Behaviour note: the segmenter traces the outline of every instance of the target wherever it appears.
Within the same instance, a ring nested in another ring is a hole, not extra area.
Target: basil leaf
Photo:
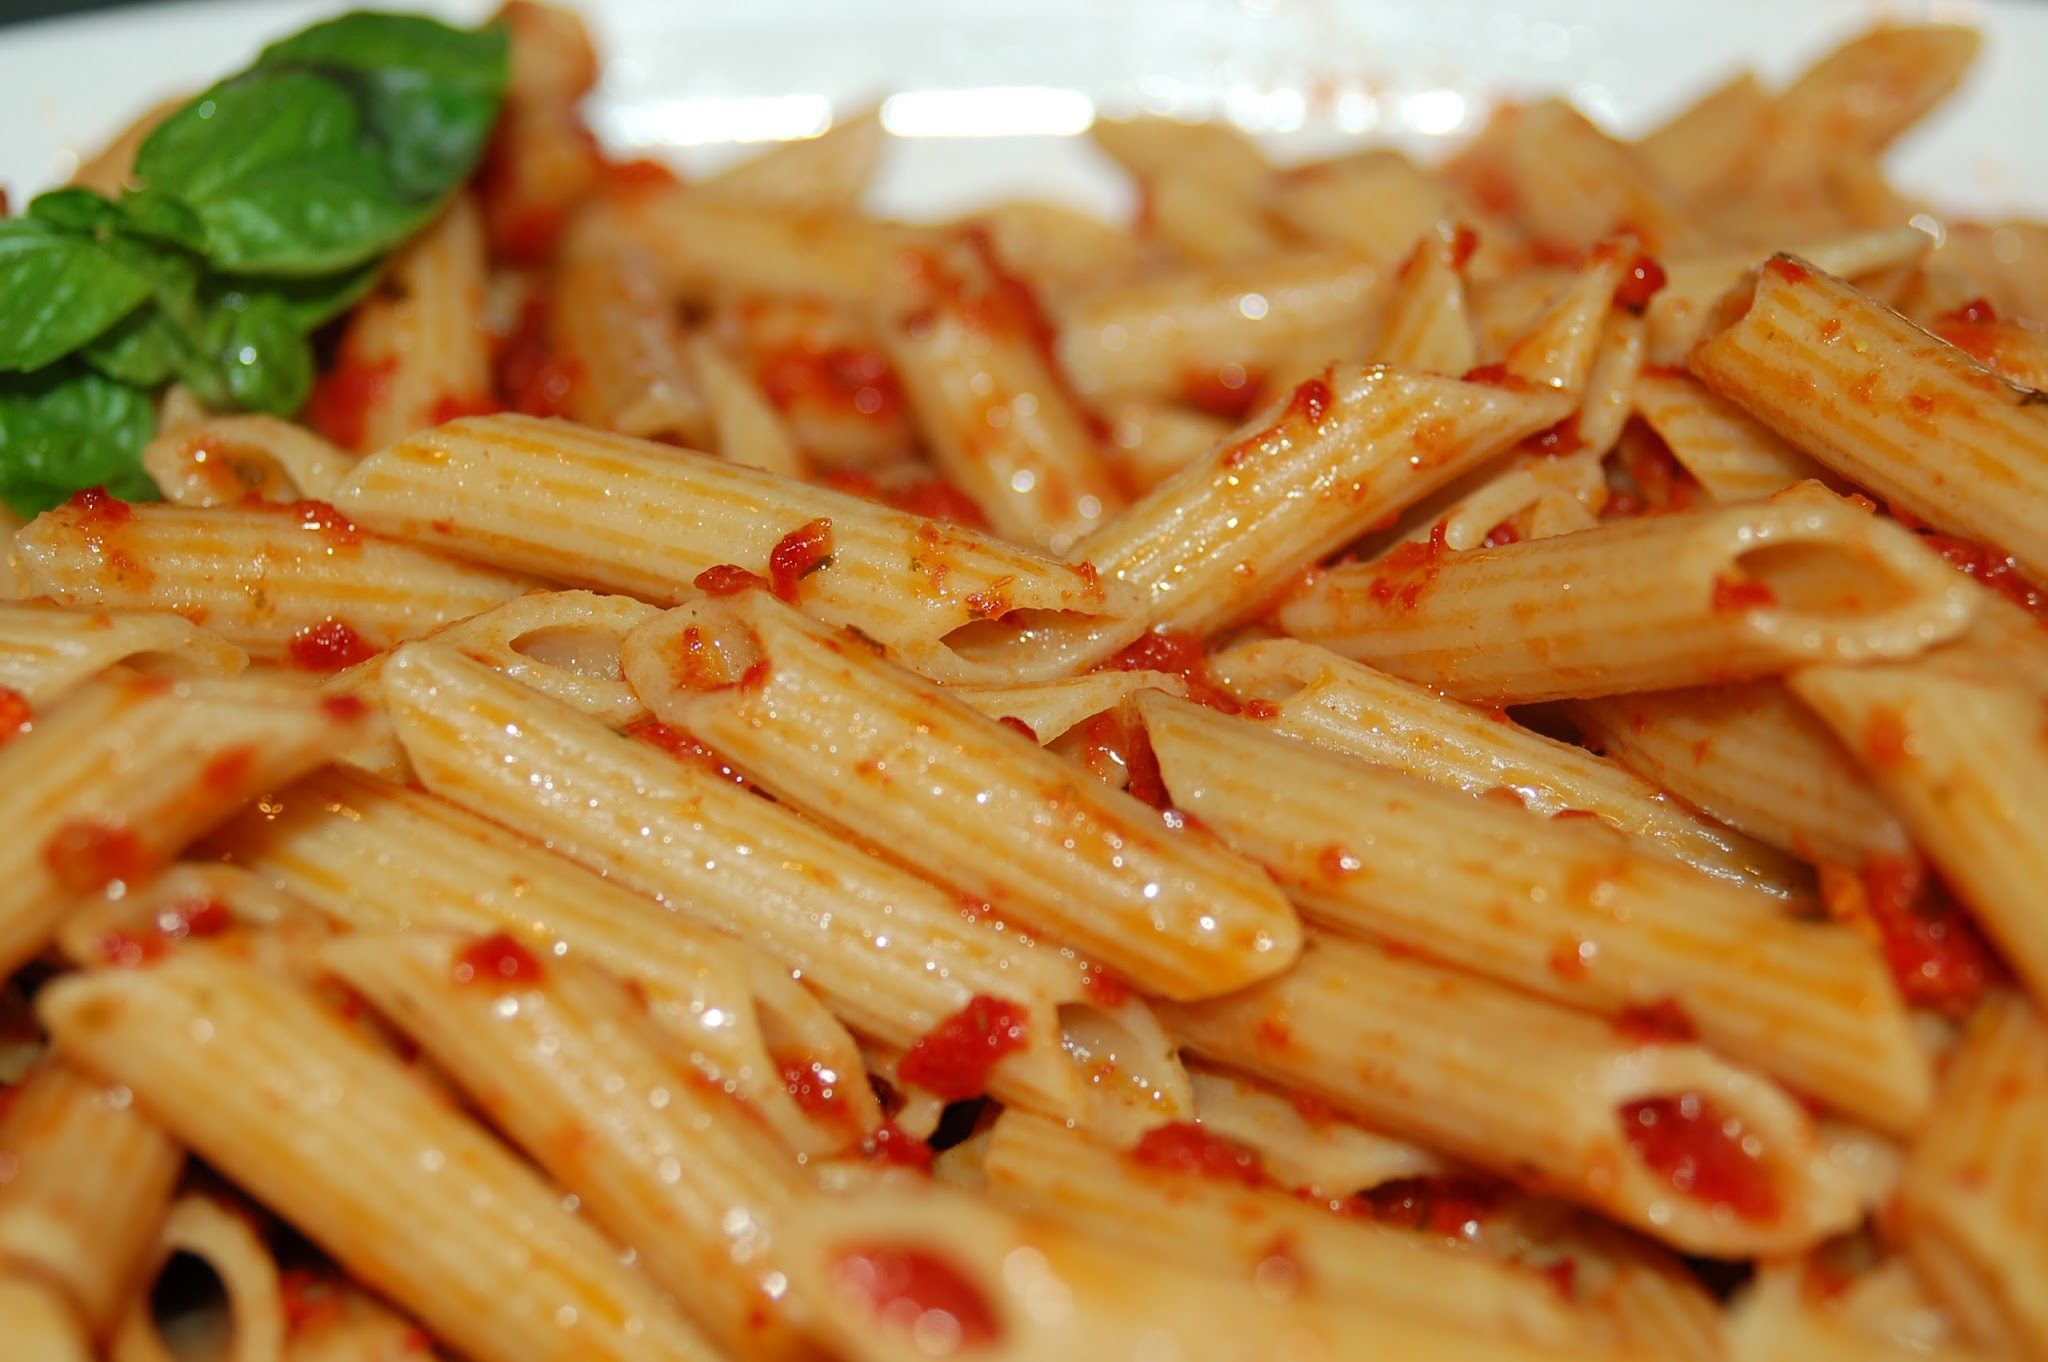
[[[257,69],[308,67],[343,76],[361,94],[365,128],[382,144],[393,190],[402,200],[436,201],[474,169],[492,130],[508,77],[508,34],[501,24],[478,30],[457,29],[420,16],[357,12],[309,28],[266,49],[258,59]]]
[[[348,310],[375,286],[383,271],[384,260],[380,257],[352,270],[307,278],[258,278],[250,276],[221,276],[217,282],[222,289],[247,294],[263,293],[274,297],[287,308],[301,330],[310,333]]]
[[[220,298],[208,318],[202,339],[204,356],[226,401],[209,405],[223,405],[288,417],[300,410],[311,390],[314,368],[312,349],[286,303],[274,295],[233,293]]]
[[[151,390],[172,380],[190,360],[188,348],[165,312],[155,304],[146,304],[79,351],[79,358],[96,371],[122,383]]]
[[[31,217],[0,222],[0,329],[0,371],[37,371],[97,337],[143,302],[150,293],[150,278],[110,254],[91,238]]]
[[[353,14],[274,45],[251,70],[217,85],[157,128],[137,152],[136,171],[148,193],[174,196],[189,204],[204,225],[208,258],[220,269],[243,274],[307,276],[355,267],[399,244],[425,223],[481,156],[503,90],[506,61],[502,32],[465,32],[420,18]]]
[[[66,187],[44,192],[30,202],[27,212],[29,218],[72,233],[95,236],[120,225],[121,215],[115,204],[95,191],[80,187]]]
[[[59,504],[81,488],[100,484],[126,500],[154,500],[157,491],[140,465],[141,453],[154,428],[153,406],[148,393],[68,363],[36,374],[0,377],[0,499],[21,516],[35,515]]]

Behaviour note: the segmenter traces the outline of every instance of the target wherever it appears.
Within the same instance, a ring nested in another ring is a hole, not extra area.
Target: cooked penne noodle
[[[1951,1342],[1920,1346],[1874,1337],[1814,1298],[1820,1293],[1800,1280],[1797,1271],[1765,1270],[1728,1310],[1728,1344],[1725,1356],[1731,1362],[1914,1362],[1988,1362],[1988,1355]]]
[[[2048,1031],[2038,1013],[2017,997],[2002,996],[1982,1008],[1948,1061],[1936,1110],[1910,1151],[1898,1211],[1904,1247],[1921,1274],[1972,1339],[2000,1356],[2037,1356],[2048,1343],[2048,1220],[2043,1201],[2048,1185],[2039,1174],[2042,1152],[2048,1145]]]
[[[1573,1297],[1608,1321],[1621,1339],[1624,1351],[1682,1362],[1728,1362],[1723,1308],[1686,1263],[1656,1246],[1607,1226],[1581,1220],[1551,1246],[1568,1266]]]
[[[719,1354],[641,1277],[618,1263],[616,1248],[562,1206],[558,1192],[400,1064],[352,1033],[296,983],[210,948],[186,946],[151,968],[73,974],[43,990],[37,1011],[66,1058],[131,1087],[143,1109],[201,1157],[283,1215],[359,1280],[393,1300],[464,1354],[488,1362],[544,1362],[548,1359],[715,1359]]]
[[[403,651],[386,673],[386,690],[401,740],[427,788],[702,922],[744,936],[799,974],[855,1030],[891,1045],[910,1048],[961,1015],[1010,1016],[1008,1053],[992,1051],[993,1066],[961,1083],[985,1080],[991,1094],[1064,1118],[1129,1130],[1175,1118],[1188,1107],[1186,1082],[1148,1011],[1133,998],[1090,1006],[1084,966],[963,909],[959,898],[915,878],[720,776],[618,735],[445,649],[420,644]]]
[[[1165,245],[1183,261],[1215,268],[1270,259],[1288,248],[1290,236],[1253,195],[1219,183],[1213,178],[1180,167],[1144,180],[1140,226],[1146,235]]]
[[[941,690],[756,590],[681,607],[634,632],[623,649],[626,677],[656,717],[702,737],[785,803],[846,831],[1022,927],[1073,945],[1144,992],[1184,1000],[1214,996],[1284,971],[1300,942],[1294,911],[1261,874],[1198,829],[1173,827],[1138,799],[1097,780]]]
[[[1712,876],[1781,895],[1801,882],[1796,867],[1764,845],[1691,812],[1652,782],[1582,749],[1538,734],[1494,714],[1450,701],[1422,687],[1372,670],[1310,644],[1276,638],[1238,646],[1216,656],[1211,665],[1220,682],[1242,701],[1275,707],[1268,721],[1273,731],[1469,794],[1511,789],[1525,808],[1550,817],[1580,810]]]
[[[1629,230],[1656,252],[1680,252],[1697,247],[1702,238],[1675,190],[1661,182],[1637,151],[1610,138],[1564,100],[1552,98],[1499,112],[1467,159],[1483,154],[1485,185],[1481,201],[1511,209],[1534,237],[1568,248],[1588,248],[1615,231]]]
[[[131,611],[154,610],[180,614],[262,661],[290,661],[308,670],[330,671],[437,626],[497,605],[535,584],[531,580],[360,531],[346,516],[325,503],[226,510],[101,501],[49,511],[18,534],[17,541],[33,592],[75,608]]]
[[[1359,255],[1385,270],[1395,267],[1438,223],[1458,220],[1460,208],[1450,187],[1396,152],[1341,157],[1296,168],[1276,178],[1271,195],[1272,211],[1308,240],[1320,246]]]
[[[1636,141],[1633,152],[1656,178],[1689,201],[1707,200],[1728,186],[1758,159],[1772,101],[1754,74],[1746,70],[1706,94]]]
[[[819,135],[779,142],[761,154],[727,167],[692,186],[696,194],[805,211],[856,210],[876,169],[886,137],[878,110],[870,109],[849,117],[837,119]]]
[[[1879,952],[1847,924],[1795,920],[1772,899],[1714,882],[1665,858],[1637,853],[1606,831],[1459,794],[1260,732],[1255,724],[1155,694],[1138,703],[1173,802],[1269,871],[1308,918],[1326,927],[1371,936],[1547,998],[1638,1026],[1651,1013],[1670,1016],[1677,1030],[1828,1104],[1895,1131],[1910,1129],[1931,1092],[1931,1077]]]
[[[777,1233],[798,1210],[797,1165],[742,1101],[664,1061],[665,1041],[618,981],[566,959],[540,960],[507,938],[406,932],[356,935],[336,941],[324,953],[329,966],[412,1039],[541,1167],[582,1199],[593,1218],[636,1251],[638,1264],[735,1355],[764,1358],[803,1356],[774,1252]]]
[[[1567,1306],[1549,1280],[1425,1235],[1334,1213],[1280,1188],[1256,1185],[1259,1166],[1249,1158],[1221,1177],[1183,1167],[1157,1155],[1108,1148],[1043,1117],[1009,1111],[995,1122],[981,1160],[984,1190],[999,1206],[1055,1224],[1134,1257],[1252,1280],[1279,1242],[1298,1269],[1302,1295],[1555,1347],[1598,1345],[1595,1321]],[[1216,1150],[1219,1158],[1244,1158],[1243,1152],[1196,1127],[1178,1127],[1192,1147]]]
[[[1190,407],[1159,400],[1134,399],[1112,404],[1105,411],[1111,438],[1106,450],[1119,479],[1138,493],[1149,491],[1216,447],[1233,428],[1228,420]]]
[[[1084,415],[1054,365],[1043,318],[1020,284],[1005,274],[986,246],[972,237],[916,255],[920,268],[898,295],[890,298],[883,342],[940,471],[978,506],[995,530],[1008,539],[1060,555],[1118,509],[1123,500]]]
[[[481,325],[486,278],[484,223],[474,198],[467,193],[456,195],[435,223],[401,250],[388,267],[386,291],[367,300],[353,315],[340,346],[339,371],[348,381],[330,378],[331,394],[315,393],[312,417],[336,443],[358,451],[382,447],[414,431],[463,413],[492,407],[489,341]]]
[[[29,730],[0,748],[0,821],[10,832],[0,843],[0,974],[8,974],[41,951],[73,898],[115,885],[133,886],[170,861],[184,845],[258,794],[322,764],[346,741],[354,716],[335,712],[302,689],[243,679],[169,682],[154,678],[111,676],[91,683],[37,719]]]
[[[0,1276],[0,1330],[20,1356],[33,1358],[40,1362],[93,1362],[94,1354],[88,1335],[54,1288],[30,1276]]]
[[[824,1202],[795,1226],[787,1247],[793,1295],[810,1303],[821,1338],[849,1362],[914,1362],[934,1356],[925,1339],[958,1340],[941,1346],[1004,1362],[1063,1362],[1078,1358],[1172,1357],[1188,1362],[1253,1362],[1270,1357],[1315,1362],[1367,1357],[1390,1362],[1528,1362],[1550,1354],[1530,1345],[1396,1313],[1287,1297],[1297,1274],[1284,1252],[1266,1277],[1211,1274],[1145,1260],[1044,1221],[1017,1218],[959,1194],[934,1190],[923,1194],[874,1192]]]
[[[1809,1118],[1785,1091],[1695,1045],[1630,1036],[1609,1022],[1482,980],[1354,942],[1314,934],[1293,971],[1217,1001],[1162,1005],[1162,1016],[1183,1046],[1208,1059],[1308,1093],[1381,1128],[1422,1141],[1455,1157],[1585,1204],[1684,1251],[1724,1257],[1804,1248],[1854,1223],[1861,1214],[1852,1191],[1820,1151]],[[1730,1179],[1708,1185],[1669,1176],[1682,1159],[1664,1140],[1694,1138],[1742,1144],[1719,1163]]]
[[[180,1146],[134,1107],[129,1089],[92,1080],[58,1059],[45,1060],[14,1090],[0,1129],[0,1265],[10,1272],[36,1276],[60,1288],[93,1335],[106,1334],[134,1286],[166,1214],[184,1159]]]
[[[477,182],[490,228],[493,252],[520,264],[538,264],[553,247],[569,214],[596,186],[603,168],[594,142],[578,114],[578,104],[599,80],[598,56],[588,31],[573,11],[532,0],[507,0],[500,14],[510,40],[506,96],[493,143]]]
[[[1189,1070],[1195,1096],[1196,1119],[1204,1129],[1256,1151],[1266,1171],[1279,1183],[1332,1203],[1389,1182],[1446,1175],[1456,1166],[1430,1150],[1364,1126],[1305,1094],[1287,1093],[1224,1070],[1191,1064]]]
[[[185,1255],[202,1263],[220,1285],[231,1340],[223,1345],[222,1362],[270,1362],[281,1357],[291,1328],[277,1264],[245,1207],[201,1193],[187,1193],[172,1204],[152,1247],[155,1255],[148,1277],[156,1278],[174,1255]],[[131,1298],[108,1347],[109,1362],[171,1362],[175,1357],[157,1327],[149,1292]]]
[[[373,1297],[340,1281],[330,1285],[331,1295],[323,1299],[316,1318],[292,1332],[281,1362],[436,1362],[439,1356],[424,1331]]]
[[[1691,806],[1768,845],[1802,858],[1859,867],[1875,858],[1902,859],[1912,854],[1907,828],[1860,771],[1850,752],[1778,681],[1645,693],[1574,703],[1569,711],[1587,741],[1609,758]]]
[[[180,941],[240,929],[250,932],[242,941],[252,957],[288,960],[302,966],[307,948],[328,936],[325,922],[313,908],[244,868],[213,861],[186,860],[175,864],[137,886],[74,902],[59,926],[54,943],[57,953],[77,968],[147,963]]]
[[[551,357],[568,372],[563,413],[581,422],[633,436],[702,440],[711,429],[705,403],[685,364],[674,303],[655,265],[639,247],[593,218],[585,218],[570,232],[560,256],[548,318]]]
[[[252,497],[277,503],[327,497],[356,461],[348,452],[300,426],[265,414],[205,416],[195,423],[167,427],[143,449],[142,464],[167,501],[186,506],[234,506]]]
[[[1762,161],[1756,172],[1761,189],[1800,184],[1831,163],[1858,152],[1879,153],[1955,89],[1977,56],[1981,41],[1976,32],[1958,25],[1882,25],[1836,48],[1806,71],[1774,101],[1766,135],[1758,140]]]
[[[1000,261],[1040,292],[1086,291],[1129,276],[1149,261],[1151,253],[1132,232],[1086,212],[1056,202],[1016,199],[983,206],[959,225],[986,233]]]
[[[1217,449],[1134,503],[1073,551],[1091,561],[1104,578],[1141,591],[1148,623],[1204,633],[1238,620],[1267,602],[1288,579],[1368,528],[1559,419],[1570,409],[1565,395],[1466,382],[1367,366],[1308,380],[1266,424]]]
[[[1091,672],[1074,678],[1009,686],[956,686],[945,689],[950,698],[970,706],[991,719],[1021,722],[1042,745],[1051,742],[1091,717],[1110,711],[1138,692],[1154,688],[1179,697],[1187,694],[1187,681],[1171,673],[1145,670]]]
[[[695,301],[715,301],[762,293],[798,294],[860,308],[875,299],[886,271],[898,268],[897,252],[918,242],[919,233],[835,212],[804,211],[777,204],[753,202],[678,186],[649,188],[613,201],[616,224],[660,264],[672,288]]]
[[[79,163],[69,182],[74,185],[92,189],[111,198],[129,188],[135,155],[141,145],[154,130],[187,102],[184,97],[171,97],[153,105],[136,116],[102,148]]]
[[[1640,373],[1633,387],[1633,408],[1668,445],[1673,455],[1716,502],[1739,501],[1768,496],[1809,479],[1825,478],[1825,470],[1760,423],[1683,372],[1651,368]]]
[[[1128,642],[1143,628],[1133,597],[1095,572],[1055,563],[980,534],[765,473],[563,423],[501,416],[456,422],[366,458],[337,497],[350,516],[472,556],[628,592],[662,604],[685,600],[696,576],[724,564],[783,577],[785,590],[826,620],[859,628],[912,667],[943,680],[1027,680],[1084,669]],[[1087,624],[1059,620],[1054,612],[1068,612]]]
[[[2033,390],[2048,389],[2048,334],[2035,323],[1991,319],[1977,320],[1975,309],[1967,302],[1953,312],[1924,319],[1920,314],[1909,314],[1941,338],[1967,351],[2010,381]]]
[[[1608,524],[1586,532],[1447,555],[1434,546],[1374,563],[1345,565],[1316,574],[1274,613],[1286,632],[1466,700],[1509,703],[1654,690],[1773,674],[1800,663],[1909,657],[1962,632],[1970,619],[1967,587],[1909,532],[1863,513],[1815,484],[1803,484],[1768,500]]]
[[[1615,308],[1616,291],[1632,267],[1620,243],[1603,244],[1534,321],[1526,333],[1517,337],[1506,349],[1500,363],[1508,375],[1539,387],[1560,390],[1584,401],[1595,363],[1605,347],[1605,325]]]
[[[1230,266],[1161,271],[1078,299],[1059,310],[1056,349],[1060,368],[1086,399],[1177,398],[1216,382],[1235,389],[1259,381],[1308,345],[1338,353],[1365,342],[1379,309],[1382,269],[1352,255],[1294,251],[1275,258]],[[1234,369],[1235,385],[1220,376]]]
[[[31,605],[0,604],[0,686],[12,691],[36,708],[52,705],[91,678],[118,664],[143,674],[171,677],[234,676],[248,665],[245,653],[179,616],[167,613],[74,612]]]
[[[1949,532],[2000,545],[2037,582],[2048,578],[2048,418],[2032,409],[2032,395],[2007,383],[1962,349],[1938,341],[1851,285],[1791,256],[1779,255],[1755,272],[1715,316],[1686,362],[1713,389],[1825,465],[1894,506]]]
[[[1165,174],[1188,174],[1238,193],[1252,193],[1268,179],[1274,169],[1255,140],[1226,121],[1189,121],[1155,116],[1125,119],[1096,118],[1087,131],[1092,142],[1140,182]]]
[[[1632,411],[1633,397],[1643,364],[1645,324],[1642,318],[1618,309],[1608,315],[1588,374],[1575,431],[1581,450],[1601,458],[1614,448]]]
[[[1465,245],[1456,234],[1438,230],[1425,233],[1394,276],[1373,358],[1392,367],[1455,376],[1464,374],[1477,364],[1475,341],[1467,314],[1465,289],[1461,272]]]
[[[301,781],[215,834],[208,845],[354,931],[387,932],[417,928],[530,934],[557,944],[556,952],[583,956],[641,988],[654,1019],[667,1028],[704,1078],[739,1094],[792,1148],[817,1153],[841,1148],[881,1119],[859,1072],[858,1050],[836,1021],[781,968],[740,941],[704,929],[444,801],[356,773],[334,768]],[[845,1075],[835,1084],[840,1099],[826,1121],[804,1110],[787,1090],[785,1069]]]
[[[772,404],[711,336],[699,333],[685,342],[684,353],[698,389],[703,393],[713,446],[722,458],[790,478],[802,478],[806,461],[796,439]]]
[[[2048,999],[2048,917],[2041,912],[2040,888],[2048,871],[2048,850],[2031,832],[2030,811],[2048,796],[2048,737],[2041,730],[2042,699],[2020,686],[1974,682],[1904,667],[1810,668],[1788,679],[1793,691],[1826,722],[1910,829],[1914,841],[1936,864],[2037,1001]]]

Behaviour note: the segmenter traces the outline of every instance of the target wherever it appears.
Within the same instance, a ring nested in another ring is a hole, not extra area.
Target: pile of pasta
[[[1440,168],[1370,149],[1283,169],[1224,126],[1102,121],[1091,134],[1141,191],[1130,226],[1020,202],[940,225],[875,221],[859,205],[885,139],[869,116],[698,182],[601,155],[577,114],[596,62],[572,16],[514,3],[513,89],[487,168],[348,317],[305,424],[207,412],[173,392],[146,458],[160,504],[85,493],[7,534],[0,644],[0,941],[8,1109],[0,1124],[0,1333],[22,1358],[598,1359],[1784,1359],[2048,1357],[2048,708],[2048,411],[2044,228],[1950,222],[1886,186],[1881,153],[1963,77],[1977,39],[1941,26],[1873,31],[1775,91],[1743,76],[1631,143],[1552,99],[1505,108]]]

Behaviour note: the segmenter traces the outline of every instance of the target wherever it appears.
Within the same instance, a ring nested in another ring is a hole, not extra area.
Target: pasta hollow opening
[[[760,639],[749,625],[726,608],[699,602],[681,606],[671,613],[682,621],[667,637],[664,661],[676,685],[683,690],[702,692],[749,684],[763,675],[770,664]]]
[[[945,634],[939,641],[942,646],[970,664],[999,665],[1010,654],[1061,634],[1087,635],[1101,618],[1079,612],[1055,609],[1021,608],[1006,611],[995,617],[971,621]]]
[[[1848,617],[1887,615],[1924,598],[1924,585],[1897,572],[1888,557],[1846,545],[1815,541],[1770,542],[1737,554],[1729,564],[1738,580],[1758,587],[1757,600],[1764,607],[1792,615],[1835,621]]]
[[[624,680],[620,657],[623,635],[619,632],[592,626],[563,625],[530,630],[511,640],[509,650],[540,664],[593,680],[620,682]]]

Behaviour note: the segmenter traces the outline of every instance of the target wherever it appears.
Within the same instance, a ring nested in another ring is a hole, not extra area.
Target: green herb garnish
[[[82,188],[58,189],[34,199],[24,216],[0,221],[0,499],[21,514],[35,514],[96,483],[128,498],[154,495],[139,458],[152,430],[152,392],[174,379],[186,383],[208,406],[292,415],[305,403],[314,374],[310,335],[372,287],[385,256],[431,220],[480,160],[504,93],[508,43],[501,25],[465,31],[419,16],[358,12],[307,29],[266,49],[252,66],[191,100],[156,129],[137,151],[133,187],[114,200]]]

